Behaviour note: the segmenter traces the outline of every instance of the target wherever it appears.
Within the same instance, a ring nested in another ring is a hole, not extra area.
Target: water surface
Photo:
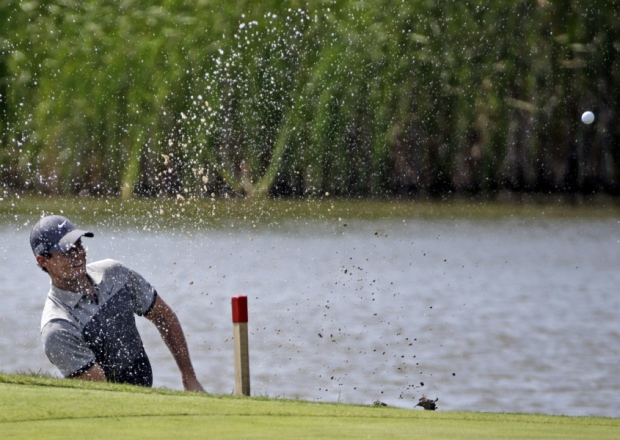
[[[242,225],[210,231],[114,229],[95,224],[79,225],[96,231],[96,238],[87,241],[90,260],[112,257],[141,272],[178,314],[189,340],[191,355],[201,381],[208,391],[227,394],[234,389],[232,332],[230,298],[237,294],[249,296],[252,395],[369,404],[378,399],[392,406],[413,408],[419,397],[439,398],[439,409],[505,412],[537,412],[550,414],[620,416],[617,403],[620,392],[620,326],[618,322],[620,273],[620,225],[617,219],[536,219],[490,220],[299,221],[254,228]],[[40,371],[58,374],[42,352],[38,334],[40,315],[48,287],[47,275],[37,269],[27,243],[32,221],[0,226],[0,369],[6,372]],[[173,360],[150,322],[137,318],[153,365],[155,386],[181,389],[181,382]]]

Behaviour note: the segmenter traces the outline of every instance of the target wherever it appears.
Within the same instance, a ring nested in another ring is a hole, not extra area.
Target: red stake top
[[[232,298],[232,319],[233,323],[247,323],[248,319],[247,296],[236,296]]]

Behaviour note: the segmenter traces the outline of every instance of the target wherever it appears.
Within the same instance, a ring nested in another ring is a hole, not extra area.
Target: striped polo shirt
[[[60,371],[64,377],[73,377],[86,371],[96,363],[102,367],[108,380],[115,382],[128,383],[148,386],[152,385],[152,372],[142,341],[137,329],[134,315],[142,316],[148,313],[154,305],[157,294],[154,288],[138,273],[111,259],[88,263],[86,270],[93,283],[97,294],[96,298],[59,289],[52,284],[42,315],[41,326],[41,335],[44,349],[48,358]]]

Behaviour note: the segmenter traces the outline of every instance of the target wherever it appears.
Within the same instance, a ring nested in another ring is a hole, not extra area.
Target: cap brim
[[[50,249],[50,251],[64,253],[70,250],[72,245],[76,243],[82,236],[90,237],[91,238],[95,236],[92,232],[75,229],[67,234],[59,240],[57,244]]]

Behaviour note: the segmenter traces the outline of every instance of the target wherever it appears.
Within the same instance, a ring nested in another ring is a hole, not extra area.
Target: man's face
[[[52,252],[50,257],[38,256],[37,260],[42,267],[46,268],[48,272],[53,279],[59,279],[68,281],[78,279],[86,274],[86,250],[79,239],[69,251],[64,253]]]

